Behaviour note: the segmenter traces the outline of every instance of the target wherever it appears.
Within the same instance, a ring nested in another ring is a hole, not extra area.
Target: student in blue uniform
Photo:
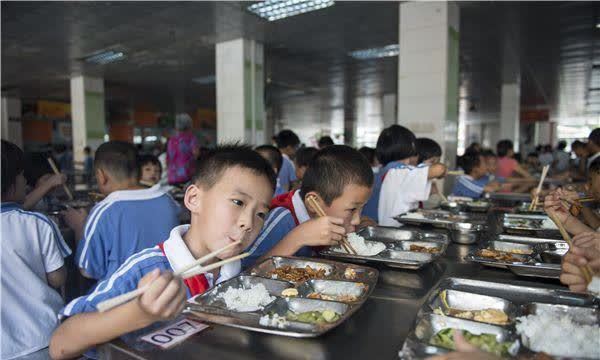
[[[24,157],[22,152],[15,144],[2,140],[1,145],[1,195],[2,199],[0,216],[1,262],[0,293],[2,333],[1,338],[1,359],[11,359],[27,356],[31,358],[48,358],[48,347],[52,332],[58,324],[57,315],[64,303],[59,291],[66,281],[66,271],[63,259],[72,252],[64,241],[57,227],[51,220],[41,213],[24,211],[20,205],[25,199]]]
[[[415,135],[408,129],[399,125],[392,125],[382,131],[378,139],[376,149],[377,158],[382,165],[382,169],[378,173],[373,189],[373,194],[365,207],[364,214],[377,221],[380,225],[389,226],[395,226],[399,224],[392,217],[416,208],[419,201],[427,200],[431,191],[431,179],[444,177],[446,172],[446,166],[440,163],[429,165],[423,164],[416,166],[410,165],[412,160],[417,157],[415,141]]]
[[[68,209],[65,213],[65,220],[74,231],[79,240],[75,260],[84,277],[100,280],[110,276],[125,260],[138,251],[156,245],[158,241],[167,237],[171,229],[179,224],[178,219],[179,208],[172,198],[161,190],[159,184],[147,189],[139,184],[139,168],[136,148],[132,144],[124,142],[113,141],[102,144],[97,150],[95,156],[95,175],[100,192],[106,195],[105,199],[94,206],[87,218],[83,210]]]
[[[464,155],[460,160],[461,166],[465,173],[466,174],[457,177],[451,194],[455,196],[469,197],[474,199],[478,199],[486,192],[493,192],[499,190],[501,186],[498,182],[491,181],[487,175],[488,168],[483,156],[476,154],[469,155]]]
[[[356,150],[344,145],[332,145],[321,150],[313,157],[304,176],[301,188],[276,197],[271,202],[271,211],[262,231],[248,251],[252,254],[243,261],[243,266],[248,267],[258,260],[269,256],[282,255],[311,256],[315,246],[328,246],[337,244],[345,234],[354,231],[361,221],[361,210],[370,196],[373,179],[373,173],[366,159]],[[306,202],[307,196],[315,196],[326,216],[318,218],[316,213]]]
[[[308,165],[312,159],[318,151],[315,147],[303,147],[298,150],[294,162],[295,168],[295,172],[297,180],[300,184],[308,167]]]
[[[181,311],[187,298],[199,294],[216,284],[236,276],[241,268],[239,261],[233,262],[211,272],[193,277],[184,281],[172,274],[199,258],[234,242],[241,241],[239,245],[220,254],[205,265],[236,255],[254,240],[262,227],[269,210],[269,205],[275,185],[275,175],[270,165],[248,146],[235,146],[219,147],[205,157],[198,166],[192,183],[186,191],[184,201],[191,214],[191,224],[174,227],[169,236],[157,239],[164,242],[153,248],[146,249],[132,256],[109,278],[99,283],[89,295],[74,300],[62,310],[62,315],[69,318],[60,325],[53,335],[50,347],[50,353],[54,359],[76,357],[92,347],[146,327],[156,322],[175,318]],[[133,290],[150,282],[150,288],[139,298],[102,313],[96,312],[96,306],[100,302]]]
[[[279,149],[274,146],[270,145],[262,145],[255,148],[255,151],[259,153],[262,157],[270,163],[276,175],[278,175],[281,168],[282,168],[283,158],[282,154]],[[274,196],[277,196],[285,192],[280,183],[280,179],[278,177]]]
[[[286,192],[292,189],[292,184],[297,180],[295,172],[295,168],[292,160],[295,156],[297,150],[300,144],[299,138],[293,131],[285,129],[279,132],[276,137],[277,146],[281,152],[283,157],[283,161],[278,176],[279,186]]]

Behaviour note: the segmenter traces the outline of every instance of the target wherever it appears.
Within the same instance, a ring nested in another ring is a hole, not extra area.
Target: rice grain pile
[[[267,290],[263,284],[256,284],[247,289],[230,287],[224,292],[217,295],[217,298],[223,299],[228,309],[240,312],[249,312],[263,309],[267,305],[274,301],[275,297],[270,296]]]
[[[363,237],[358,235],[355,233],[350,233],[346,236],[349,242],[359,255],[368,256],[375,256],[387,248],[384,243],[373,241],[366,241]],[[342,247],[336,247],[332,249],[333,251],[347,253],[347,251]]]
[[[547,312],[542,312],[538,314],[518,317],[516,327],[517,333],[521,335],[523,344],[533,351],[540,352],[542,351],[553,356],[569,357],[600,358],[600,347],[598,342],[600,338],[600,326],[596,325],[585,325],[576,323],[567,315],[560,315]]]

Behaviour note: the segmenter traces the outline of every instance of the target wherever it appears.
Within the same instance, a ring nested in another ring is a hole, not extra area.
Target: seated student
[[[300,144],[300,139],[293,131],[285,129],[279,132],[276,137],[277,147],[281,151],[283,158],[283,162],[278,175],[280,185],[284,192],[291,190],[293,182],[297,180],[295,173],[294,165],[291,159],[293,159]]]
[[[319,151],[313,147],[303,147],[298,150],[294,161],[296,172],[296,176],[299,183],[298,185],[300,185],[306,171],[310,162],[315,155]]]
[[[355,231],[355,227],[361,223],[360,213],[370,195],[373,181],[373,174],[365,158],[356,150],[344,145],[332,145],[321,150],[313,157],[304,176],[301,189],[292,191],[275,198],[271,203],[271,211],[262,231],[247,251],[252,254],[243,261],[243,266],[248,267],[261,258],[277,255],[312,256],[314,246],[327,246],[337,244],[346,233]],[[316,196],[317,201],[327,216],[318,218],[316,212],[306,202],[307,196]]]
[[[357,150],[366,158],[370,165],[374,174],[378,173],[380,169],[380,165],[376,157],[375,149],[370,147],[364,146]]]
[[[10,359],[26,356],[33,358],[48,358],[48,347],[51,335],[58,323],[57,315],[63,304],[63,300],[59,292],[65,283],[66,277],[64,258],[72,252],[64,241],[56,225],[43,214],[21,210],[20,204],[25,198],[24,154],[15,144],[2,140],[1,145],[1,194],[2,200],[0,217],[1,263],[0,292],[2,332],[0,340],[2,344],[0,359]]]
[[[419,138],[415,140],[415,144],[418,158],[418,164],[423,164],[430,165],[434,164],[439,163],[442,155],[442,150],[439,144],[435,141],[429,138]]]
[[[128,258],[134,253],[155,245],[159,241],[167,237],[171,229],[178,224],[179,206],[169,195],[160,190],[158,184],[150,188],[145,188],[139,185],[139,167],[136,149],[131,143],[112,141],[102,144],[97,150],[95,156],[95,175],[100,192],[107,196],[104,200],[95,205],[87,218],[84,210],[67,209],[64,213],[65,222],[75,231],[76,239],[81,239],[78,243],[75,261],[85,277],[100,280],[110,275]]]
[[[216,148],[199,163],[191,185],[187,188],[184,203],[191,213],[191,225],[181,225],[174,228],[169,235],[158,240],[158,246],[144,250],[134,255],[116,272],[109,278],[99,283],[89,295],[74,300],[62,310],[62,315],[69,318],[60,325],[53,335],[49,351],[53,358],[72,358],[97,345],[146,327],[155,322],[174,318],[181,312],[185,299],[202,293],[212,286],[236,276],[241,270],[240,261],[233,262],[211,272],[199,275],[183,281],[172,274],[197,259],[240,239],[241,244],[222,253],[205,265],[236,255],[255,239],[260,230],[267,215],[275,184],[275,175],[270,165],[248,146],[233,145]],[[143,286],[148,283],[152,283],[151,287],[138,299],[116,307],[103,313],[95,312],[98,303]]]
[[[465,172],[465,174],[457,177],[452,191],[452,195],[457,196],[468,197],[476,199],[481,197],[484,192],[491,192],[496,191],[500,188],[500,184],[497,182],[491,182],[487,176],[487,167],[482,155],[466,155],[461,158],[461,166]]]
[[[162,172],[162,167],[160,162],[156,156],[152,155],[142,155],[139,160],[140,170],[140,184],[150,187],[154,186],[160,181]]]
[[[544,199],[544,210],[549,214],[556,216],[562,223],[567,231],[572,234],[576,235],[587,232],[600,231],[600,216],[593,210],[584,206],[581,209],[581,220],[571,214],[570,207],[562,200],[565,199],[571,201],[579,197],[578,193],[560,188],[547,195]],[[600,159],[596,159],[590,166],[588,174],[588,182],[586,185],[588,194],[594,198],[596,202],[600,202]]]
[[[275,174],[278,175],[281,168],[282,167],[283,157],[279,149],[274,146],[270,145],[262,145],[255,148],[255,151],[259,153],[271,166]],[[280,184],[280,180],[278,177],[274,196],[277,196],[285,192]]]
[[[365,215],[377,221],[381,225],[398,226],[393,217],[417,207],[419,201],[424,201],[428,199],[431,189],[431,179],[444,177],[446,172],[446,166],[442,164],[411,166],[412,157],[416,158],[415,135],[408,129],[399,125],[392,125],[382,131],[378,139],[376,148],[377,158],[383,167],[379,172],[375,181],[372,195],[364,210]]]
[[[517,176],[522,178],[529,179],[533,179],[530,173],[522,167],[514,157],[515,156],[513,142],[509,140],[500,140],[497,145],[497,152],[498,156],[497,165],[496,176],[506,178]]]

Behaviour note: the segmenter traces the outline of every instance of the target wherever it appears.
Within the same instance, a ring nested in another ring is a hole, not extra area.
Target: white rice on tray
[[[555,223],[550,219],[544,219],[541,227],[544,229],[554,230],[558,230],[558,229]]]
[[[385,244],[380,242],[372,241],[367,241],[361,236],[354,233],[350,233],[346,236],[349,242],[359,255],[368,256],[374,256],[385,250],[386,248]],[[333,251],[347,253],[347,251],[342,246],[332,248]]]
[[[537,352],[545,352],[553,356],[593,358],[600,358],[600,326],[596,325],[584,325],[576,323],[567,315],[559,315],[546,312],[539,313],[541,314],[524,316],[517,318],[516,330],[521,336],[523,344],[530,349]]]
[[[274,301],[276,297],[270,296],[266,288],[263,284],[254,284],[249,289],[229,287],[227,291],[218,294],[217,297],[223,299],[228,309],[240,312],[249,312],[263,309],[267,305]]]

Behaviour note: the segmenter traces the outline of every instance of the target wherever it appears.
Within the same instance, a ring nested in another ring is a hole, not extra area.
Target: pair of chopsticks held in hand
[[[215,257],[222,252],[240,244],[241,241],[237,241],[206,255],[192,262],[173,274],[179,276],[185,279],[211,271],[228,263],[242,259],[250,255],[250,253],[244,253],[212,264],[195,269],[194,268],[201,265],[207,261]],[[107,300],[100,302],[97,306],[98,312],[104,312],[123,304],[141,295],[151,287],[152,281],[142,287]]]
[[[323,217],[327,215],[325,213],[318,203],[315,196],[308,196],[307,195],[306,200],[308,203],[313,209],[317,214],[319,217]],[[347,253],[357,255],[357,251],[353,248],[349,241],[348,241],[346,236],[343,236],[341,241],[340,243]]]

